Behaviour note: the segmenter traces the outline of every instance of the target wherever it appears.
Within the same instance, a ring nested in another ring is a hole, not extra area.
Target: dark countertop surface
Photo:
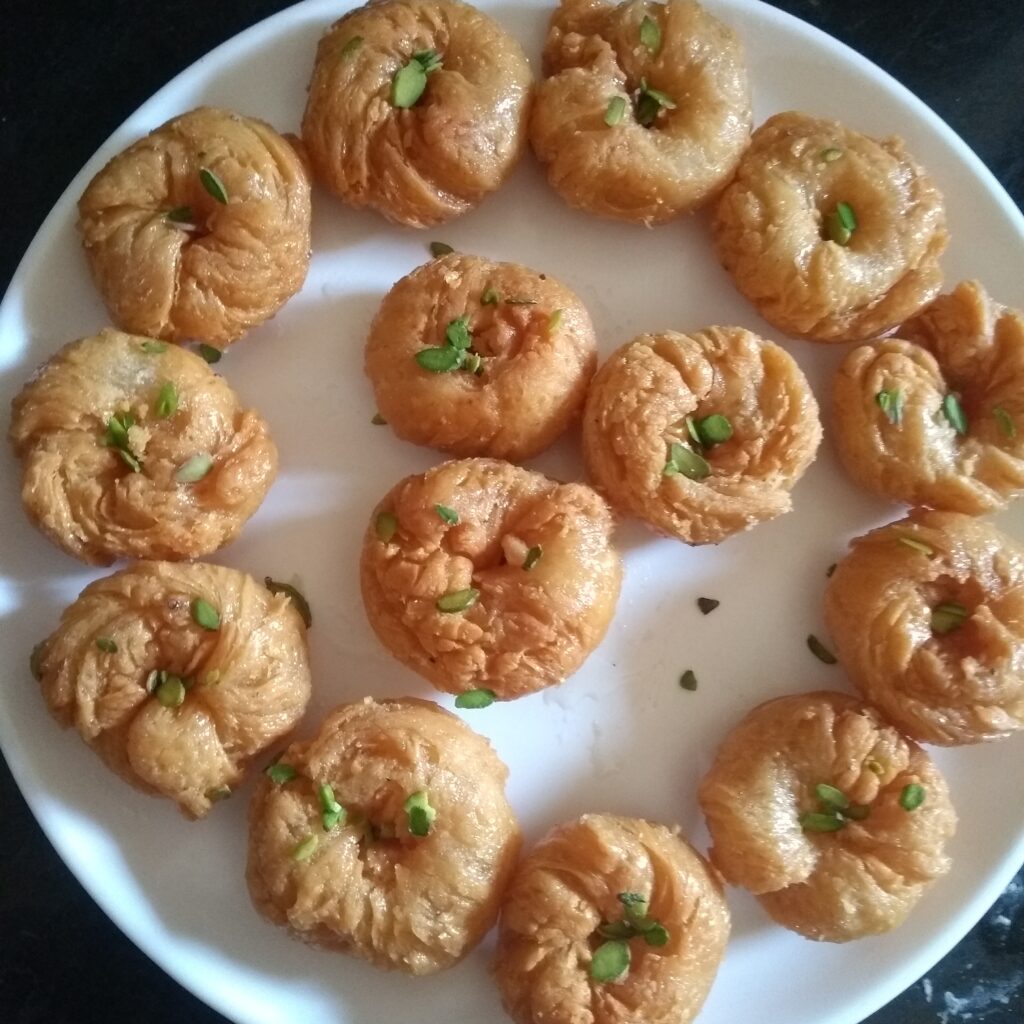
[[[5,286],[42,220],[74,174],[121,121],[169,79],[219,43],[288,4],[277,0],[164,0],[158,5],[129,0],[11,0],[5,5],[0,67],[0,144],[8,207],[0,243],[0,282]],[[70,875],[35,824],[5,765],[0,765],[0,804],[4,841],[0,846],[0,1020],[13,1024],[86,1024],[144,1020],[152,1024],[222,1024],[223,1019],[179,987],[119,933]],[[776,5],[831,33],[883,67],[921,97],[973,147],[1020,205],[1024,202],[1024,14],[1020,0],[929,0],[865,0],[852,4],[815,0],[774,0]],[[1018,1024],[1024,1021],[1024,875],[1022,871],[974,930],[918,983],[868,1020],[867,1024]],[[1021,306],[1024,295],[1000,297]],[[1011,800],[1019,801],[1019,787],[1011,785]]]

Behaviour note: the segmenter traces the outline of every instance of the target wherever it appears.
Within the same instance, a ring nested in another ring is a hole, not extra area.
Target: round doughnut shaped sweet
[[[577,670],[603,637],[615,609],[621,582],[621,562],[611,543],[612,514],[601,496],[581,483],[562,484],[499,460],[470,459],[449,462],[400,482],[377,504],[365,536],[361,561],[362,596],[371,626],[393,655],[440,690],[455,693],[488,688],[501,699],[512,699],[558,683]]]
[[[493,263],[478,257],[453,254],[426,264],[399,281],[386,296],[371,327],[366,348],[366,370],[372,382],[379,411],[400,438],[462,456],[488,456],[518,461],[534,456],[551,444],[580,413],[596,363],[596,340],[590,318],[577,296],[560,282],[515,263]]]
[[[532,75],[521,45],[493,19],[459,0],[375,0],[344,15],[320,40],[301,128],[316,178],[352,207],[370,206],[392,221],[414,227],[438,224],[469,211],[505,181],[524,148]]]
[[[813,460],[822,436],[817,405],[806,379],[794,360],[779,346],[739,327],[713,327],[690,334],[671,332],[642,335],[616,350],[598,371],[589,391],[583,419],[584,455],[589,474],[615,507],[646,522],[657,530],[691,544],[716,543],[733,534],[780,515],[791,508],[790,490]]]
[[[102,566],[122,557],[177,559],[202,557],[232,540],[261,503],[277,473],[277,450],[264,420],[253,410],[244,409],[230,387],[203,359],[182,348],[109,330],[68,344],[44,365],[13,400],[9,438],[22,466],[22,499],[30,520],[53,542],[81,561]]]
[[[884,721],[876,710],[845,694],[821,691],[778,698],[754,708],[725,738],[699,788],[699,798],[712,838],[711,861],[730,883],[749,889],[776,922],[815,940],[843,942],[892,930],[903,922],[931,884],[951,867],[944,845],[954,833],[957,819],[942,775],[925,752]]]
[[[251,759],[290,731],[305,712],[311,688],[304,622],[287,595],[272,593],[245,573],[206,563],[142,562],[90,584],[64,612],[58,629],[33,652],[32,665],[48,708],[62,726],[73,727],[114,772],[142,791],[174,800],[187,818],[202,818],[242,780]]]
[[[310,259],[311,204],[309,176],[298,151],[266,123],[217,108],[202,107],[176,117],[117,155],[93,178],[79,201],[79,229],[94,279],[116,325],[131,332],[176,342],[198,340],[222,349],[275,314],[304,283]]]
[[[751,134],[750,88],[742,45],[733,31],[693,0],[671,0],[663,5],[630,0],[617,6],[597,0],[563,0],[553,14],[543,55],[544,80],[539,87],[529,127],[533,149],[546,168],[550,183],[570,205],[603,216],[647,224],[662,222],[699,207],[717,195],[732,177]]]
[[[935,297],[943,281],[938,261],[948,242],[943,200],[939,190],[896,137],[877,141],[832,121],[796,112],[778,113],[758,128],[732,182],[723,194],[714,213],[713,232],[718,257],[738,288],[768,322],[791,336],[826,342],[859,341],[879,336],[906,320]]]
[[[993,302],[978,282],[966,280],[899,329],[900,337],[855,349],[846,357],[834,381],[836,444],[846,470],[861,487],[887,498],[907,504],[977,515],[1000,509],[1024,489],[1024,315]]]
[[[989,524],[955,513],[915,510],[906,518],[852,540],[850,553],[838,563],[825,592],[825,618],[839,658],[858,690],[901,730],[918,741],[942,745],[961,745],[999,738],[1024,728],[1024,548]]]
[[[503,899],[494,972],[507,1013],[520,1024],[687,1024],[697,1015],[710,989],[723,956],[730,929],[730,916],[718,875],[676,830],[642,820],[590,813],[554,829],[520,863]],[[619,976],[611,980],[600,950],[607,938],[638,917],[641,923],[632,936],[618,941],[628,949],[628,962]],[[639,929],[656,924],[667,933],[647,941]]]
[[[291,745],[258,784],[250,809],[247,878],[251,899],[259,912],[306,942],[359,956],[378,965],[422,976],[452,966],[472,949],[496,921],[501,895],[515,864],[520,844],[520,829],[504,794],[507,770],[486,739],[432,702],[413,699],[378,701],[368,698],[333,710],[312,740]]]

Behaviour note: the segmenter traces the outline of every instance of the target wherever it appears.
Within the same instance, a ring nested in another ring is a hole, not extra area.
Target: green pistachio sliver
[[[141,462],[133,453],[126,449],[117,449],[117,454],[133,472],[141,472]]]
[[[158,686],[166,676],[166,672],[154,669],[148,673],[145,683],[145,687],[147,694],[151,695],[155,694]]]
[[[553,332],[557,330],[561,324],[563,317],[563,309],[555,309],[549,317],[548,326],[549,331]]]
[[[107,446],[125,449],[128,445],[128,429],[134,425],[134,419],[130,413],[125,413],[120,416],[112,416],[107,421],[104,442]]]
[[[963,436],[968,432],[968,422],[957,394],[949,393],[943,398],[942,409],[943,415],[958,435]]]
[[[166,351],[167,347],[166,343],[151,339],[147,339],[142,342],[141,349],[145,354],[161,354]]]
[[[865,760],[864,765],[865,769],[880,777],[885,773],[885,767],[880,761],[875,758],[870,757]]]
[[[411,834],[421,838],[428,835],[437,815],[436,810],[430,805],[427,793],[423,791],[418,791],[411,794],[402,805],[408,817],[408,827]]]
[[[219,612],[214,606],[202,598],[195,598],[191,603],[191,615],[195,623],[205,630],[210,631],[216,631],[220,629],[221,619]]]
[[[481,305],[497,305],[500,301],[500,297],[497,291],[491,286],[489,284],[482,294],[480,299]]]
[[[469,351],[466,355],[462,368],[475,375],[481,375],[483,372],[483,359],[477,352]]]
[[[329,831],[342,822],[345,815],[345,810],[336,799],[332,787],[325,782],[318,787],[317,793],[322,812],[322,823],[325,831]]]
[[[1014,439],[1017,435],[1017,431],[1015,422],[1011,415],[1002,407],[998,406],[993,409],[993,414],[1002,433],[1007,439]]]
[[[933,548],[924,542],[912,536],[902,535],[897,538],[898,543],[910,549],[923,554],[930,558],[934,556],[935,553]]]
[[[899,799],[900,806],[907,812],[911,812],[917,809],[924,803],[926,792],[923,786],[917,783],[912,783],[905,786],[901,792]]]
[[[200,167],[199,172],[200,182],[207,193],[218,203],[224,205],[228,204],[228,195],[223,182],[213,171],[206,167]]]
[[[826,811],[832,812],[839,811],[846,811],[850,806],[850,801],[842,791],[830,784],[820,783],[815,786],[815,795]]]
[[[449,345],[442,347],[431,347],[423,349],[416,353],[414,357],[419,365],[424,369],[434,373],[442,373],[451,372],[460,367],[465,357],[465,350]]]
[[[393,77],[391,92],[391,102],[394,107],[401,109],[411,108],[422,96],[425,90],[427,82],[427,74],[421,62],[412,58],[408,63],[398,70]]]
[[[699,454],[690,447],[677,443],[672,443],[669,448],[669,458],[663,471],[664,475],[682,475],[692,480],[699,481],[709,476],[711,471],[708,462]]]
[[[651,56],[655,56],[659,51],[661,46],[662,38],[661,30],[659,24],[648,15],[645,14],[641,22],[639,32],[640,43],[646,48]]]
[[[437,609],[443,613],[460,613],[465,611],[477,602],[480,592],[474,587],[448,593],[439,598],[436,603]]]
[[[733,434],[733,430],[731,422],[727,417],[721,414],[713,414],[696,421],[696,430],[705,446],[709,446],[722,443],[729,440]]]
[[[961,604],[954,602],[947,602],[937,606],[931,611],[930,626],[933,633],[940,635],[945,635],[960,627],[969,616],[968,610]]]
[[[223,355],[223,351],[217,347],[204,343],[198,344],[198,354],[209,364],[215,364],[220,361]]]
[[[607,126],[613,127],[621,122],[625,113],[627,102],[625,98],[621,96],[613,96],[608,102],[604,116],[604,121]]]
[[[340,56],[343,60],[348,58],[360,49],[363,43],[363,37],[357,35],[348,40],[340,50]]]
[[[703,615],[708,615],[720,605],[720,600],[704,597],[699,597],[696,602],[699,609]]]
[[[178,408],[178,394],[174,384],[171,382],[165,382],[162,386],[157,397],[156,408],[156,413],[159,418],[167,418],[175,414]]]
[[[609,940],[598,947],[594,952],[589,968],[590,977],[597,982],[604,983],[614,982],[622,978],[628,971],[631,959],[629,945],[625,940]]]
[[[96,640],[96,645],[99,650],[105,653],[115,653],[118,651],[118,647],[115,641],[109,637],[98,637]]]
[[[835,813],[808,812],[800,816],[799,821],[802,831],[814,833],[825,833],[838,831],[846,825],[845,821]]]
[[[618,900],[623,907],[627,918],[632,922],[642,921],[646,918],[649,910],[649,899],[638,892],[621,892],[616,895]]]
[[[836,664],[837,660],[834,654],[815,636],[812,634],[807,637],[806,643],[812,654],[825,664],[830,665]]]
[[[316,834],[311,834],[302,840],[292,849],[291,854],[292,859],[299,862],[307,860],[312,856],[318,845],[318,840]]]
[[[264,773],[275,785],[282,785],[297,778],[297,770],[291,765],[280,761],[276,761],[265,768]]]
[[[528,549],[522,567],[525,571],[529,571],[534,568],[543,556],[543,549],[542,545],[534,545]]]
[[[30,656],[29,663],[30,670],[33,677],[36,681],[42,681],[42,658],[46,643],[46,641],[42,641],[33,646]]]
[[[497,698],[493,690],[482,688],[462,692],[455,699],[455,707],[462,709],[484,709],[494,703]]]
[[[420,63],[426,73],[430,73],[440,69],[443,65],[440,57],[435,50],[429,49],[424,51],[420,51],[413,54],[413,59]]]
[[[206,790],[205,797],[212,803],[220,802],[231,797],[232,791],[229,786],[223,785]]]
[[[848,202],[839,201],[834,210],[826,216],[825,221],[826,238],[842,246],[848,245],[854,232],[859,225],[853,208]]]
[[[627,940],[635,937],[637,933],[635,927],[626,921],[620,921],[602,923],[597,929],[597,934],[606,939],[619,940]]]
[[[689,691],[696,691],[698,687],[697,679],[693,670],[689,669],[684,671],[680,678],[679,684],[682,689]]]
[[[265,587],[273,594],[283,594],[289,598],[302,619],[307,629],[312,626],[312,617],[310,605],[302,593],[292,584],[276,581],[268,576],[264,578]]]
[[[194,483],[203,479],[210,471],[213,465],[213,459],[209,453],[203,452],[191,457],[179,467],[175,474],[175,480],[180,483]]]
[[[642,934],[644,940],[649,946],[656,947],[663,947],[670,941],[670,935],[668,931],[663,925],[658,922],[653,922],[650,926],[643,929]]]
[[[829,147],[821,151],[820,155],[820,159],[825,162],[828,163],[834,162],[842,157],[843,151],[836,147]]]
[[[689,415],[685,417],[685,425],[689,436],[696,448],[702,448],[704,443],[699,431],[695,420],[693,416]]]
[[[883,389],[876,394],[876,403],[892,425],[900,426],[902,420],[904,398],[901,389]]]
[[[193,226],[195,222],[195,215],[193,210],[190,206],[184,205],[169,209],[165,215],[165,219],[172,224],[178,225]]]
[[[164,679],[160,682],[155,691],[156,700],[165,708],[176,708],[181,706],[185,699],[186,689],[184,682],[179,676],[172,674],[166,674]]]
[[[429,251],[434,258],[438,258],[455,252],[455,250],[450,244],[440,241],[432,241],[429,245]]]
[[[472,337],[469,327],[469,314],[451,320],[446,328],[445,335],[446,343],[456,349],[464,350],[470,348],[472,341]]]
[[[391,513],[383,512],[378,515],[375,524],[375,531],[378,539],[384,543],[389,543],[393,538],[397,530],[398,525],[396,517]]]
[[[458,512],[452,508],[441,504],[435,504],[435,509],[439,517],[448,525],[457,525],[460,521]]]

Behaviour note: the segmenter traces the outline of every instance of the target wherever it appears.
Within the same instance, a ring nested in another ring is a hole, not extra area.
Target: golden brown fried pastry
[[[845,467],[856,482],[872,492],[900,502],[977,515],[998,509],[1024,488],[1024,315],[993,302],[979,283],[968,280],[934,301],[922,314],[900,327],[900,337],[856,349],[845,358],[834,383],[837,446]]]
[[[841,662],[864,697],[879,707],[890,721],[918,741],[946,745],[973,743],[1005,736],[1024,726],[1024,549],[990,525],[959,514],[914,510],[908,517],[853,540],[849,554],[837,565],[825,593],[825,617]]]
[[[591,814],[555,828],[520,864],[503,899],[494,972],[508,1013],[521,1024],[686,1024],[698,1014],[722,960],[730,928],[730,917],[717,873],[675,830],[637,819]],[[606,942],[618,943],[618,948],[602,949]]]
[[[612,516],[603,499],[582,483],[561,484],[536,473],[496,460],[472,459],[448,462],[397,484],[376,507],[364,540],[361,564],[362,592],[369,621],[383,644],[403,663],[448,693],[490,688],[501,699],[512,699],[560,682],[577,670],[603,637],[615,609],[621,581],[621,561],[611,544]]]
[[[596,362],[596,342],[590,318],[578,297],[560,282],[516,264],[491,262],[478,257],[453,254],[426,264],[398,282],[386,296],[370,330],[366,351],[366,371],[372,381],[379,411],[399,437],[463,456],[484,455],[518,461],[532,456],[549,446],[580,412]]]
[[[661,222],[694,209],[714,197],[731,178],[749,140],[751,124],[750,92],[743,48],[734,32],[692,0],[670,0],[665,5],[633,0],[615,6],[595,0],[563,0],[552,16],[544,57],[544,75],[531,116],[530,133],[533,149],[547,168],[549,181],[570,205],[604,216],[650,224]]]
[[[188,818],[201,818],[241,780],[252,757],[289,732],[304,713],[311,691],[304,622],[286,595],[274,595],[243,572],[203,563],[141,562],[89,585],[63,613],[59,628],[33,653],[33,664],[48,707],[63,727],[73,726],[115,773],[143,791],[173,799]]]
[[[518,42],[489,16],[457,0],[375,0],[346,14],[329,29],[319,44],[301,131],[317,178],[351,206],[371,206],[393,221],[415,227],[441,223],[468,211],[505,181],[525,146],[527,109],[532,81],[529,65]]]
[[[880,336],[918,311],[937,294],[943,277],[937,261],[948,243],[943,198],[931,179],[906,151],[900,138],[874,140],[834,122],[795,112],[774,115],[757,130],[735,176],[717,206],[713,228],[718,257],[740,291],[771,324],[790,335],[818,341],[857,341]]]
[[[93,179],[79,201],[79,227],[94,279],[116,324],[127,331],[178,342],[198,339],[221,349],[275,314],[303,284],[310,260],[310,178],[296,149],[264,122],[215,108],[201,107],[167,122],[113,158]]]
[[[181,559],[207,555],[231,540],[260,505],[276,475],[277,451],[264,420],[254,411],[242,408],[235,393],[198,355],[162,342],[108,330],[68,344],[37,372],[13,402],[9,438],[22,464],[22,498],[30,520],[64,551],[90,564],[107,564],[121,557]]]
[[[370,698],[335,709],[313,740],[293,744],[260,781],[251,804],[247,879],[252,900],[261,914],[308,942],[360,956],[378,965],[422,976],[452,966],[476,945],[493,924],[520,846],[519,827],[503,791],[508,772],[487,741],[457,718],[430,702],[413,699],[379,701]]]
[[[791,509],[790,490],[813,460],[822,435],[816,401],[798,365],[782,348],[741,328],[713,327],[687,335],[675,332],[642,335],[615,351],[596,374],[588,395],[583,422],[584,455],[589,473],[614,505],[663,532],[692,544],[713,543]]]
[[[923,750],[884,722],[876,710],[844,694],[822,691],[774,699],[755,708],[727,735],[698,791],[713,842],[710,859],[730,883],[750,889],[775,921],[812,939],[842,942],[891,930],[901,924],[932,882],[946,873],[951,863],[943,848],[956,829],[956,818],[943,776]]]

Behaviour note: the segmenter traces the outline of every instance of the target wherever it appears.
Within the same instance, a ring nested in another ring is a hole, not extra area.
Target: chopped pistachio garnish
[[[440,504],[435,504],[435,509],[439,517],[446,523],[450,525],[457,525],[460,521],[457,511],[447,506]]]
[[[889,421],[894,425],[900,425],[902,420],[904,397],[901,389],[885,389],[878,392],[876,396],[876,402]]]
[[[732,437],[733,429],[730,420],[722,414],[712,414],[695,422],[696,432],[704,446],[708,447],[728,441]]]
[[[147,676],[145,683],[145,689],[149,695],[153,695],[155,692],[159,683],[167,676],[165,671],[153,669]]]
[[[194,212],[190,206],[184,205],[169,210],[165,215],[166,220],[176,225],[181,225],[191,227],[195,224]]]
[[[128,432],[135,423],[134,415],[127,411],[120,414],[115,414],[108,419],[103,443],[107,446],[115,449],[117,453],[133,472],[141,472],[141,461],[137,455],[131,451]]]
[[[552,332],[556,331],[560,326],[563,316],[563,310],[559,308],[554,310],[549,316],[548,327],[549,331]]]
[[[940,635],[945,635],[960,627],[968,617],[968,610],[961,604],[954,602],[948,602],[936,606],[931,612],[930,626],[933,633]]]
[[[871,772],[877,776],[883,775],[885,770],[884,766],[880,761],[875,758],[869,758],[865,760],[864,765],[865,769]]]
[[[594,952],[589,968],[590,977],[597,982],[605,983],[614,982],[624,976],[629,969],[631,957],[630,951],[627,941],[615,939],[604,942]]]
[[[141,350],[147,354],[161,354],[166,351],[167,347],[166,343],[150,339],[142,341]]]
[[[128,467],[134,472],[141,472],[141,462],[133,453],[126,449],[117,449],[117,454]]]
[[[481,709],[489,706],[496,701],[496,695],[493,690],[482,688],[462,692],[455,698],[455,707],[462,709]]]
[[[968,423],[961,404],[957,395],[949,392],[945,397],[942,404],[942,411],[946,419],[958,435],[964,436],[968,430]]]
[[[1014,439],[1017,434],[1016,424],[1010,414],[1002,407],[997,406],[993,410],[993,414],[1003,435],[1009,439]]]
[[[96,645],[98,649],[105,653],[115,653],[118,651],[118,647],[115,641],[109,637],[98,637],[96,640]]]
[[[819,660],[828,665],[833,665],[838,662],[834,654],[824,646],[820,640],[812,634],[808,636],[806,642],[809,649]]]
[[[294,767],[289,764],[279,761],[275,761],[269,765],[264,769],[264,773],[275,785],[282,785],[296,778],[298,773]]]
[[[363,43],[363,37],[357,35],[348,40],[340,50],[340,56],[343,60],[349,57],[359,50]]]
[[[203,684],[207,686],[214,686],[220,683],[221,677],[221,671],[218,669],[212,669],[207,671],[203,680]]]
[[[637,120],[642,125],[646,127],[652,126],[663,110],[675,109],[677,105],[672,99],[663,92],[649,86],[645,79],[641,79],[640,89],[636,99],[635,107]]]
[[[318,797],[322,811],[322,821],[324,830],[329,831],[339,824],[345,824],[346,811],[336,800],[332,787],[325,783],[318,787]]]
[[[203,452],[193,456],[184,462],[175,473],[175,480],[180,483],[194,483],[203,479],[211,471],[213,464],[213,459],[209,453]]]
[[[419,365],[430,372],[439,373],[452,372],[460,367],[464,358],[464,350],[447,345],[443,347],[432,347],[426,348],[416,353],[415,358]]]
[[[198,354],[209,364],[214,364],[220,361],[223,354],[222,350],[205,343],[198,344]]]
[[[703,480],[710,474],[710,466],[703,457],[688,446],[672,442],[669,446],[669,456],[663,471],[664,476],[683,475],[692,480]]]
[[[199,172],[200,182],[207,193],[218,203],[224,205],[228,204],[228,195],[223,182],[213,171],[205,167],[200,167]]]
[[[31,673],[34,679],[41,682],[42,676],[42,656],[46,641],[42,641],[34,645],[30,655],[29,664]]]
[[[633,892],[621,892],[617,894],[617,898],[622,905],[626,916],[632,921],[646,919],[649,908],[649,900],[641,894]]]
[[[163,676],[155,690],[156,699],[163,707],[170,708],[180,707],[184,701],[186,690],[184,680],[178,675],[164,672],[160,674]]]
[[[422,96],[426,87],[428,74],[437,70],[443,65],[435,50],[428,50],[413,54],[409,62],[397,71],[392,79],[391,100],[392,105],[401,109],[407,109],[416,104]]]
[[[654,922],[649,926],[642,930],[642,936],[646,944],[653,947],[661,947],[666,945],[670,939],[670,935],[667,929],[659,922]]]
[[[931,546],[920,540],[914,537],[906,535],[900,535],[897,539],[900,544],[915,551],[923,554],[930,558],[935,554],[934,550]]]
[[[720,600],[704,597],[699,597],[696,602],[698,607],[702,614],[707,615],[716,609],[720,604]]]
[[[203,598],[195,598],[191,603],[191,615],[196,624],[208,631],[215,631],[219,630],[221,623],[220,615],[217,609]]]
[[[809,812],[800,815],[799,822],[804,832],[823,833],[838,831],[843,828],[846,823],[842,817],[835,813]]]
[[[851,807],[850,800],[842,791],[835,787],[825,783],[820,783],[815,786],[815,795],[827,811],[844,812]]]
[[[599,963],[598,957],[601,952],[609,947],[622,947],[617,955],[623,966],[617,969],[613,963],[609,971],[615,968],[617,972],[614,977],[620,976],[629,965],[629,952],[628,941],[641,936],[647,944],[653,947],[660,947],[666,945],[670,938],[668,930],[658,921],[649,916],[650,907],[648,898],[638,893],[623,892],[618,894],[618,899],[624,909],[624,916],[621,920],[612,922],[604,921],[596,930],[596,934],[611,941],[605,943],[595,952],[594,963]],[[592,963],[591,974],[598,980],[614,980],[612,976],[597,978]],[[625,949],[625,958],[623,962],[621,949]]]
[[[467,353],[463,363],[463,368],[474,375],[481,375],[483,372],[483,358],[477,353],[471,351]]]
[[[480,301],[482,305],[496,305],[500,302],[500,297],[497,291],[491,286],[489,284],[482,294]]]
[[[543,556],[543,549],[542,545],[534,545],[529,548],[523,562],[522,568],[526,571],[532,570],[537,564]]]
[[[899,800],[900,805],[905,811],[912,812],[921,806],[925,800],[926,792],[923,786],[917,783],[911,783],[904,787],[900,795]]]
[[[309,859],[314,852],[318,844],[318,840],[316,834],[311,834],[298,843],[292,850],[291,855],[292,859],[296,861],[304,861]]]
[[[827,215],[825,219],[826,238],[842,246],[848,245],[854,232],[859,227],[855,212],[849,203],[841,201],[836,204],[835,210]]]
[[[836,147],[829,147],[821,151],[820,155],[820,159],[827,163],[834,162],[842,157],[843,153],[842,150]]]
[[[479,597],[479,590],[471,588],[447,593],[437,600],[436,605],[437,609],[443,613],[461,613],[474,605]]]
[[[302,619],[307,629],[312,626],[312,617],[310,605],[302,593],[292,584],[276,581],[268,576],[264,578],[265,587],[273,594],[284,594],[289,598]]]
[[[659,51],[661,46],[662,38],[661,30],[659,24],[648,15],[645,14],[641,22],[639,32],[640,42],[648,51],[651,56],[655,56]]]
[[[396,517],[392,513],[384,512],[378,515],[375,525],[375,529],[378,539],[384,543],[389,543],[393,538],[397,530],[398,525]]]
[[[697,678],[693,670],[689,669],[682,673],[679,683],[680,687],[688,691],[696,691],[698,687]]]
[[[703,448],[703,441],[699,432],[695,419],[689,415],[685,417],[685,424],[688,434],[694,445],[699,448]]]
[[[469,348],[472,343],[472,337],[469,327],[469,318],[468,314],[452,320],[446,328],[445,336],[447,344],[456,349],[464,350]]]
[[[447,243],[439,241],[434,241],[429,244],[429,251],[434,258],[438,258],[455,252],[454,248]]]
[[[621,96],[614,96],[609,101],[604,116],[604,121],[607,126],[612,127],[620,123],[624,115],[626,108],[626,99]]]
[[[387,425],[386,419],[377,411],[371,419],[371,424],[376,425]]]
[[[206,798],[212,803],[220,802],[231,797],[232,791],[228,785],[216,787],[208,789],[205,794]]]
[[[156,413],[159,418],[167,418],[173,415],[177,411],[178,405],[178,394],[173,383],[166,381],[162,386],[159,392],[156,404]]]
[[[618,940],[625,939],[629,939],[635,936],[636,932],[634,926],[627,921],[623,920],[602,923],[596,930],[597,934],[604,938]]]
[[[408,817],[408,829],[411,834],[418,837],[424,837],[428,835],[437,815],[436,810],[430,805],[427,793],[422,790],[411,794],[402,805]]]

